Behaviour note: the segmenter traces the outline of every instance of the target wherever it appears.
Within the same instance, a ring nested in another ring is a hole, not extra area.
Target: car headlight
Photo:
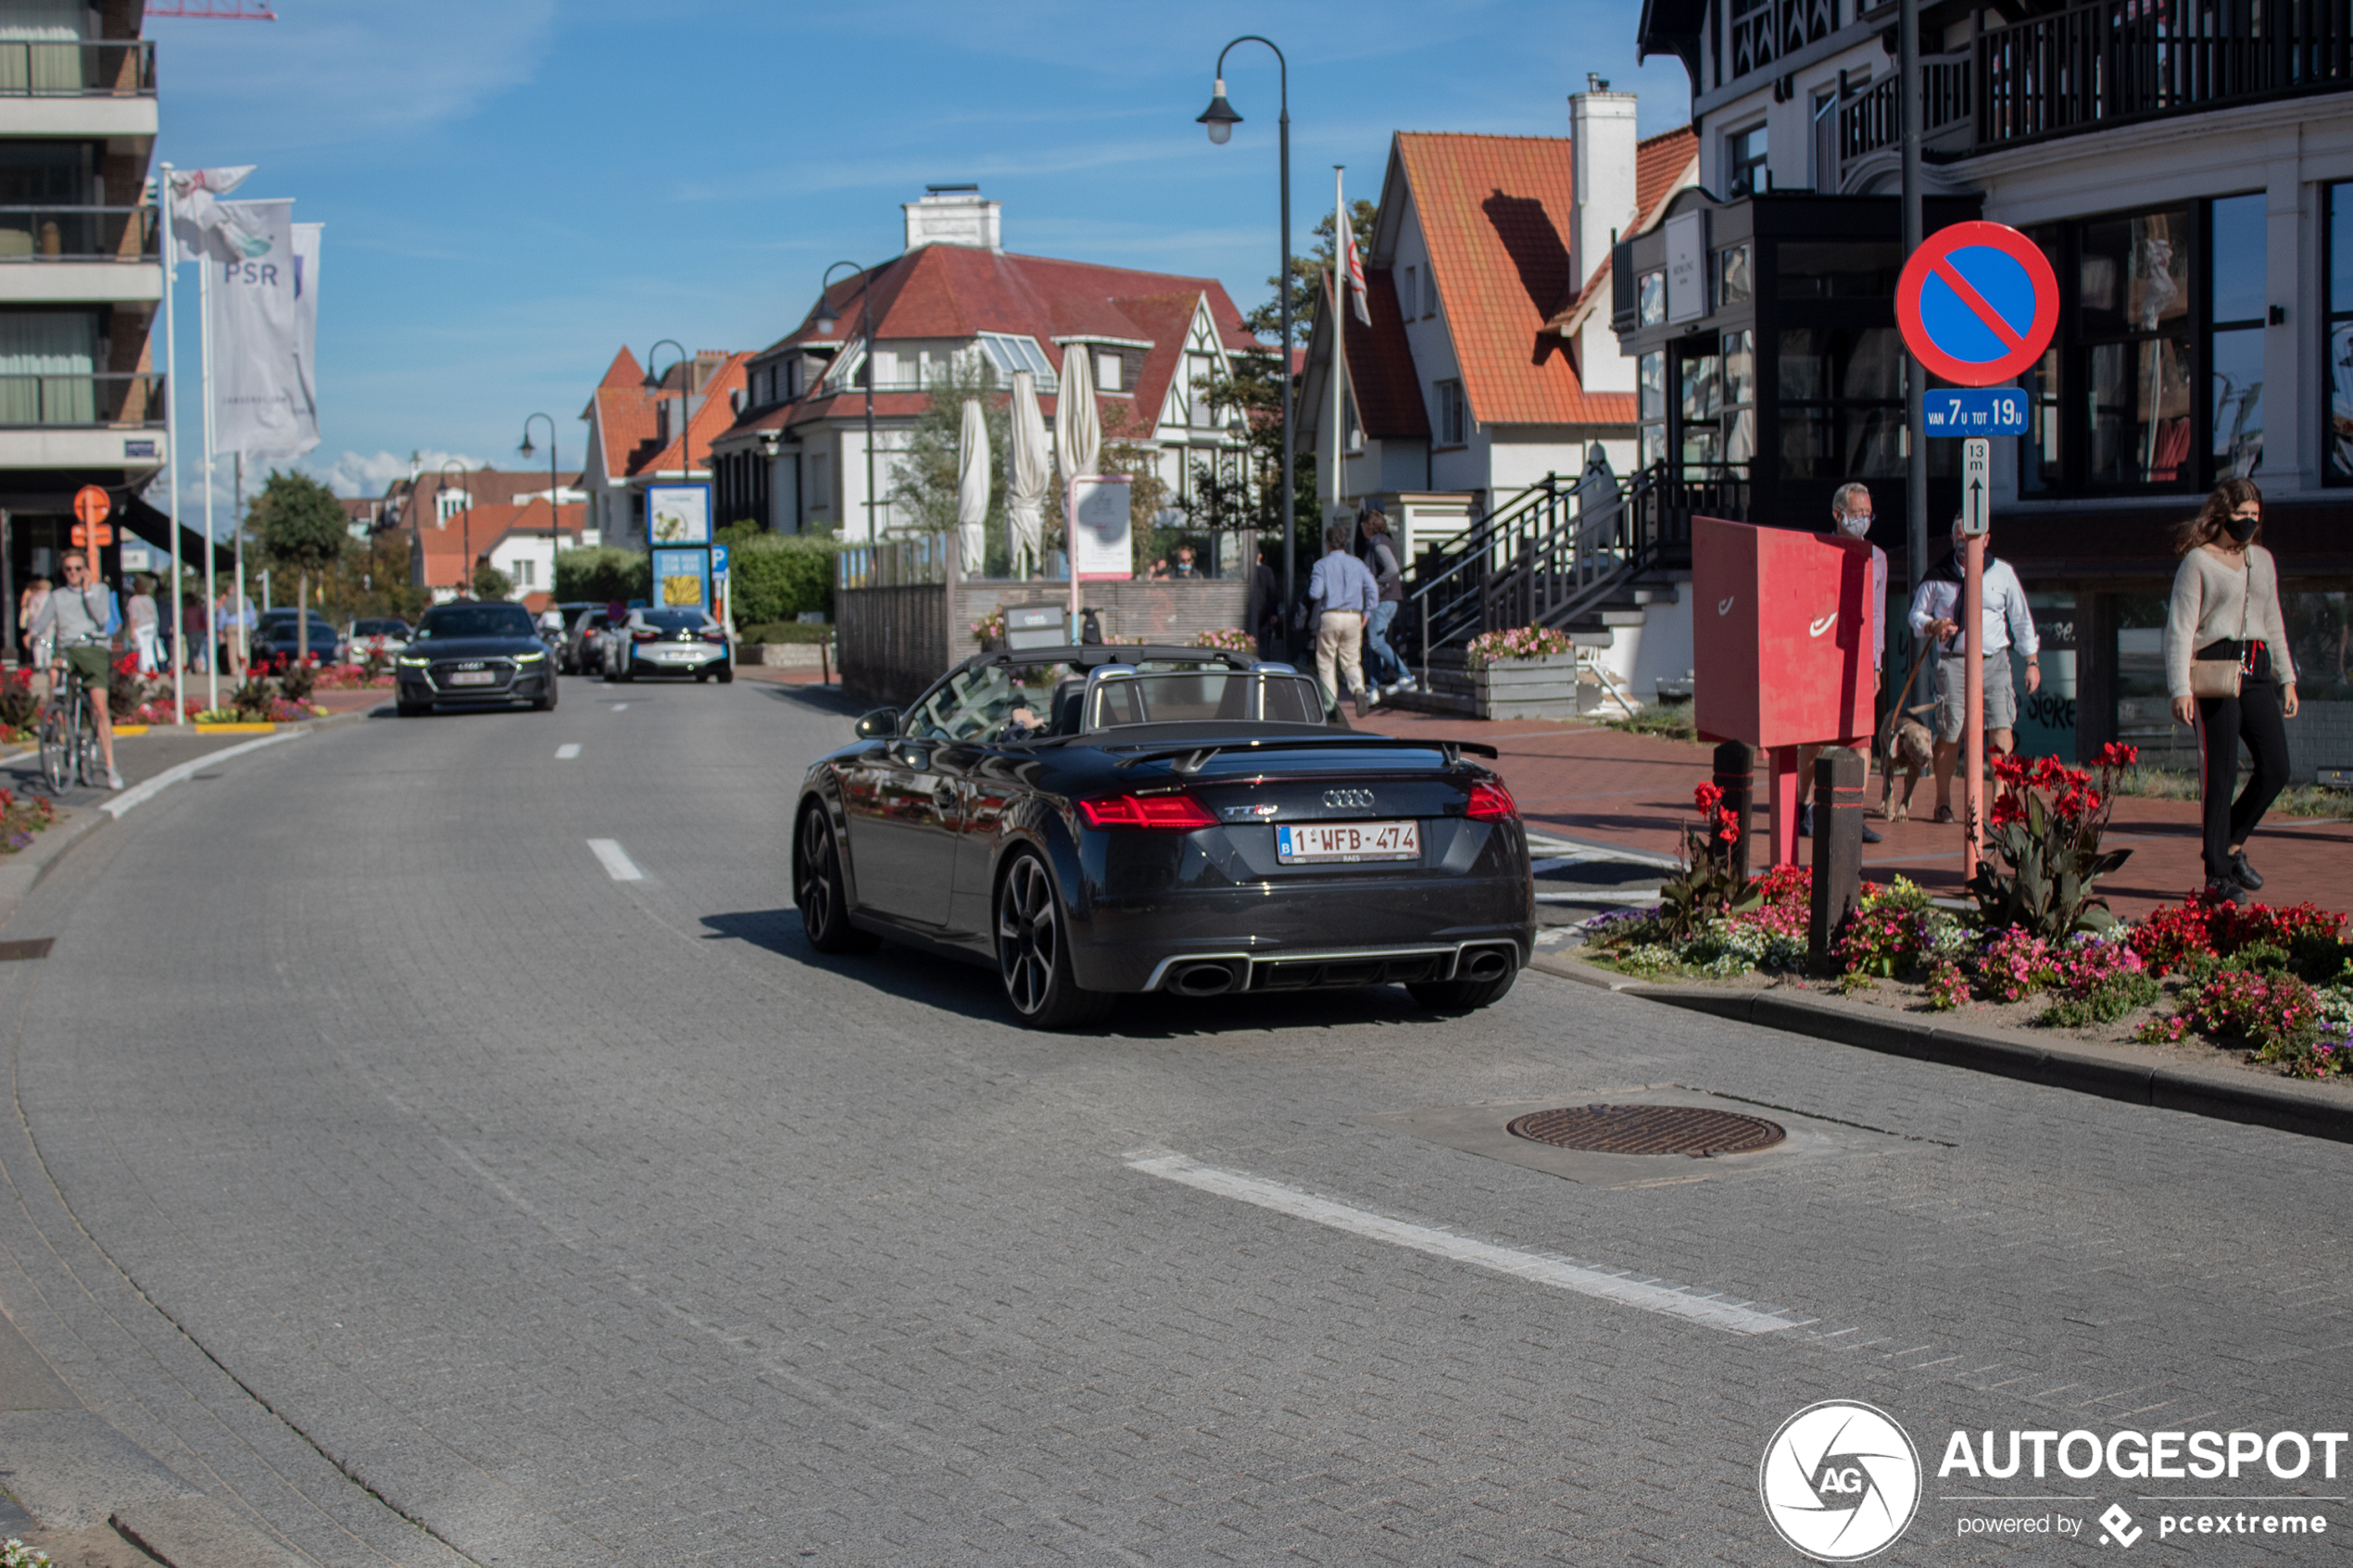
[[[516,662],[521,663],[543,660],[547,657],[544,649],[539,651],[522,653],[515,656]]]
[[[396,661],[402,667],[422,668],[430,663],[426,656],[410,656],[404,655]]]

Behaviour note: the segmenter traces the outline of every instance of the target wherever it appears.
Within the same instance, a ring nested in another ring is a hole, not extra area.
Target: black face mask
[[[2230,536],[2234,542],[2244,545],[2251,539],[2259,525],[2259,519],[2245,519],[2233,516],[2226,520],[2225,526]]]

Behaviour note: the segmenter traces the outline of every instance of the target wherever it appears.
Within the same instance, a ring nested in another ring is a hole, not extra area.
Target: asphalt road
[[[2341,1432],[2353,1424],[2346,1207],[2353,1148],[1977,1076],[1713,1021],[1531,973],[1485,1015],[1441,1021],[1395,993],[1126,1006],[1101,1037],[1037,1035],[1007,1025],[989,975],[904,953],[824,960],[803,947],[786,881],[787,811],[802,768],[849,733],[837,704],[806,688],[570,684],[559,712],[371,721],[253,754],[166,794],[73,850],[0,933],[57,937],[45,961],[0,964],[18,1113],[0,1128],[0,1306],[83,1400],[180,1474],[321,1563],[1797,1562],[1759,1504],[1758,1460],[1785,1419],[1818,1399],[1868,1399],[1905,1426],[1926,1465],[1917,1519],[1887,1562],[2116,1562],[2095,1516],[2120,1503],[2137,1548],[2164,1561],[2340,1562],[2353,1535],[2353,1481],[2247,1472],[2210,1483],[1938,1476],[1952,1430]],[[1722,1104],[1784,1123],[1788,1144],[1740,1160],[1546,1161],[1495,1134],[1505,1110],[1628,1097]],[[2246,1509],[2325,1516],[2327,1536],[2159,1538],[2160,1512]],[[2077,1537],[1960,1535],[1961,1519],[2073,1517]]]

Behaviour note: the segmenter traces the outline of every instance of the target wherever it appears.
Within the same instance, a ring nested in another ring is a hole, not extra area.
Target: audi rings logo
[[[1325,792],[1323,801],[1326,808],[1371,809],[1374,805],[1373,792],[1367,789],[1332,789]]]
[[[1768,1519],[1784,1540],[1801,1553],[1823,1562],[1852,1562],[1872,1556],[1897,1540],[1911,1523],[1919,1501],[1921,1469],[1917,1452],[1905,1430],[1882,1411],[1859,1402],[1831,1399],[1805,1408],[1783,1424],[1768,1445],[1759,1470],[1759,1494]]]

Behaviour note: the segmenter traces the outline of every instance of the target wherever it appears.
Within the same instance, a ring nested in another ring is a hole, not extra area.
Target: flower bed
[[[0,788],[0,854],[15,854],[30,845],[34,835],[51,826],[56,820],[55,807],[45,796],[20,797],[6,788]]]
[[[1567,633],[1554,627],[1533,626],[1488,632],[1472,640],[1466,651],[1467,667],[1476,671],[1502,663],[1540,659],[1570,653],[1573,646]]]
[[[1808,971],[1811,872],[1792,866],[1741,884],[1727,870],[1737,830],[1712,784],[1694,792],[1700,823],[1686,834],[1686,870],[1664,886],[1657,909],[1615,911],[1585,923],[1586,958],[1642,978],[1831,987],[1900,1009],[1945,1012],[1976,1010],[1989,1022],[2063,1031],[2095,1040],[2220,1048],[2259,1069],[2315,1080],[2353,1072],[2353,944],[2345,941],[2345,916],[2307,903],[2283,909],[2197,895],[2130,923],[2110,919],[2092,885],[2116,858],[2097,847],[2106,800],[2086,776],[2053,764],[2040,785],[2032,768],[2005,778],[2015,805],[1992,819],[2035,835],[2031,844],[2010,834],[2007,856],[1970,884],[1976,911],[1944,909],[1903,878],[1884,886],[1868,884],[1824,970]],[[2032,884],[2037,869],[2087,867],[2089,874]],[[2129,766],[2129,746],[2102,761]]]

